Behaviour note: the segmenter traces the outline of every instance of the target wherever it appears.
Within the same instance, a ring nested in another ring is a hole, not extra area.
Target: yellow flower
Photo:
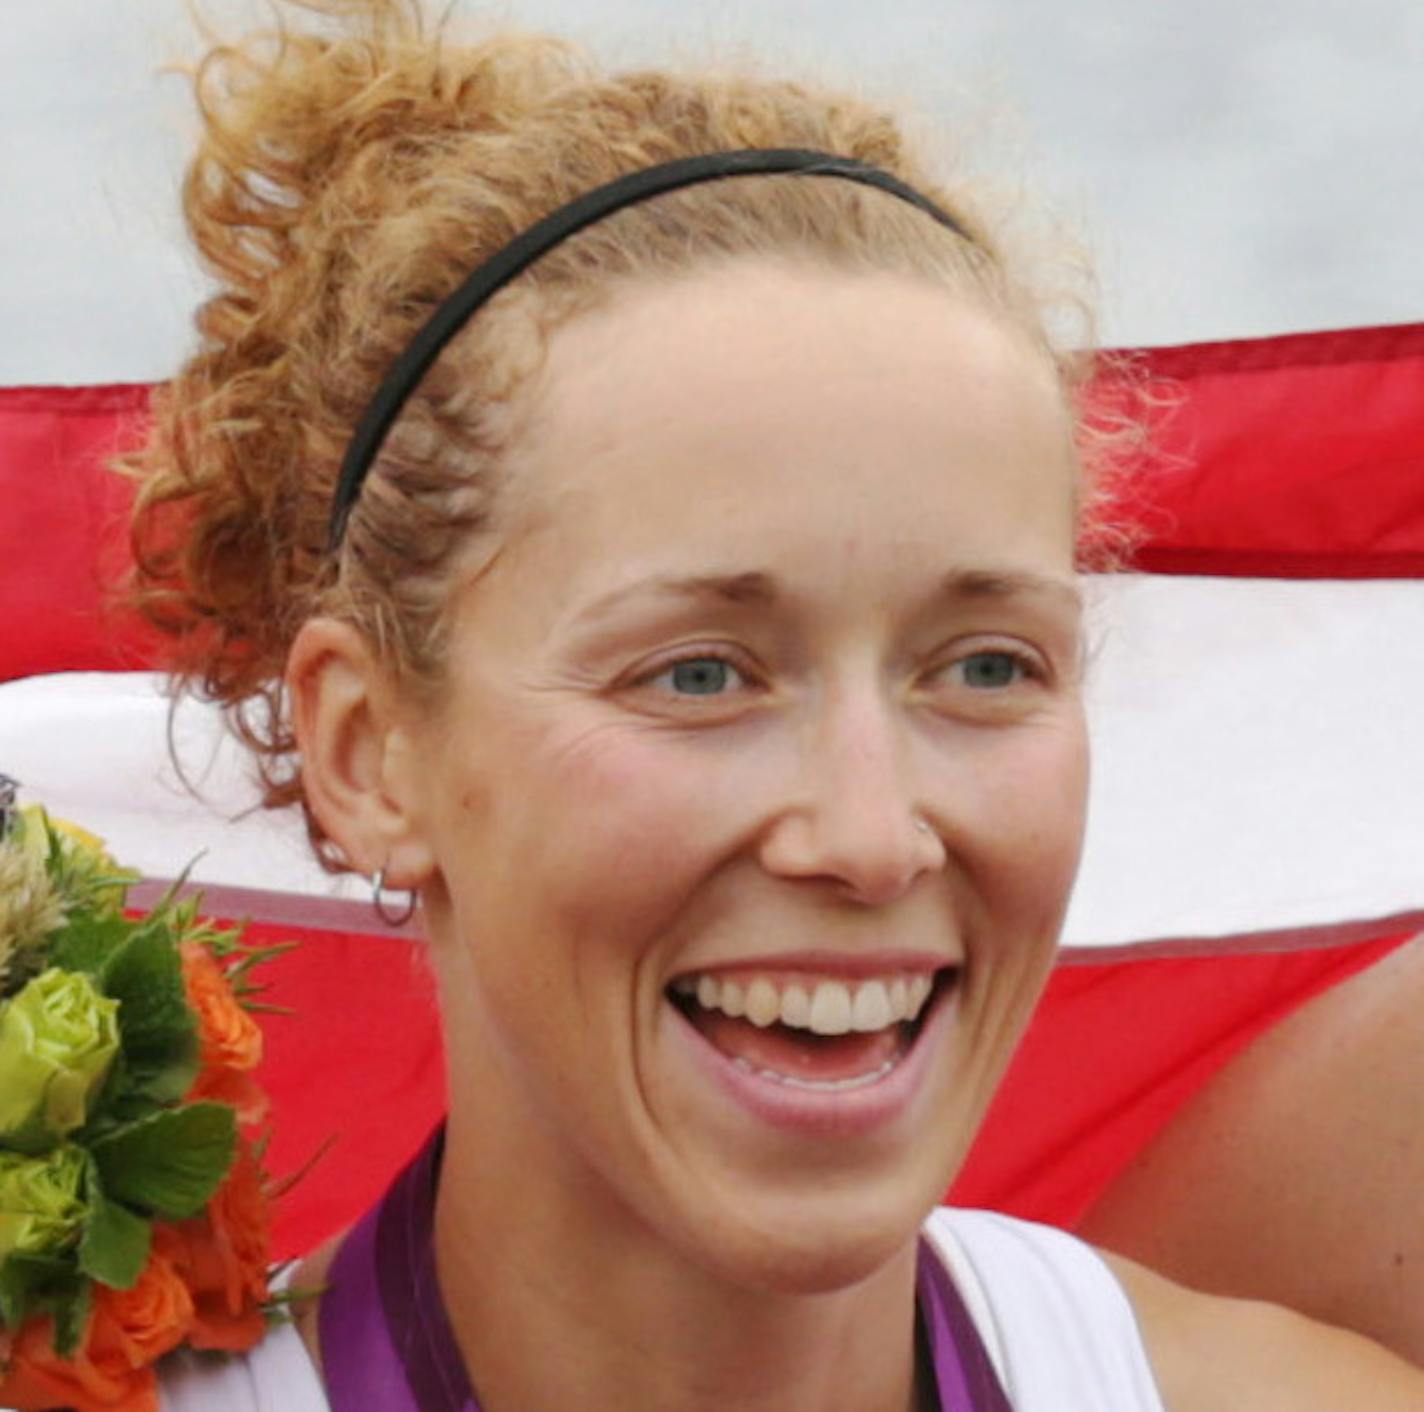
[[[51,829],[62,836],[77,849],[88,854],[98,863],[110,870],[117,870],[117,864],[109,853],[103,840],[96,835],[67,820],[51,816],[48,820]],[[26,806],[31,809],[37,806]]]
[[[102,839],[71,822],[51,816],[39,805],[26,805],[17,811],[9,841],[45,867],[52,890],[58,895],[67,917],[75,911],[87,911],[102,915],[118,915],[123,909],[127,887],[137,880],[138,874],[122,869],[108,852]]]

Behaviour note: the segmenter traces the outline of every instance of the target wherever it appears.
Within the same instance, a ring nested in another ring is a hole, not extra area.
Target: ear
[[[424,838],[410,723],[401,716],[395,683],[353,626],[325,617],[304,622],[289,652],[286,678],[306,797],[321,826],[356,868],[369,874],[383,868],[385,885],[397,889],[419,887],[434,871],[434,857]]]

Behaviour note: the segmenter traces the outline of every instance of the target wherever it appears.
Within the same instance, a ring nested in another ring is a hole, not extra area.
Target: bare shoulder
[[[1095,1244],[1117,1250],[1192,1287],[1281,1303],[1334,1325],[1357,1329],[1424,1367],[1424,1129],[1419,1101],[1419,1077],[1424,1065],[1424,939],[1422,935],[1308,1002],[1238,1055],[1177,1116],[1086,1216],[1077,1232]]]
[[[1353,1412],[1421,1412],[1424,1408],[1424,1372],[1358,1334],[1328,1326],[1274,1304],[1199,1294],[1122,1257],[1103,1253],[1134,1306],[1167,1412],[1337,1412],[1346,1406]]]

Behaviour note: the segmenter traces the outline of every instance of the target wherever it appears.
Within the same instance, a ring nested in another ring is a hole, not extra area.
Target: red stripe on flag
[[[1140,355],[1145,372],[1172,385],[1173,411],[1162,419],[1151,466],[1131,480],[1122,514],[1143,528],[1133,566],[1150,572],[1285,577],[1424,577],[1424,324],[1156,349]],[[0,641],[0,680],[59,671],[147,667],[153,663],[152,639],[111,608],[112,591],[128,563],[123,521],[131,487],[104,471],[110,458],[141,435],[148,412],[149,388],[120,386],[0,388],[0,580],[7,629]]]
[[[1163,379],[1171,407],[1156,430],[1152,468],[1127,488],[1145,535],[1133,558],[1133,567],[1157,573],[1315,578],[1424,577],[1424,325],[1405,325],[1159,349],[1143,354],[1142,366],[1152,379]]]
[[[1252,1041],[1311,998],[1377,961],[1412,936],[1412,932],[1314,950],[1063,964],[1058,967],[951,1197],[959,1204],[983,1206],[1070,1228],[1191,1097]]]
[[[311,1175],[297,1182],[278,1204],[273,1237],[277,1259],[305,1252],[355,1221],[378,1197],[443,1114],[445,1103],[443,1048],[433,983],[420,944],[324,931],[302,931],[251,924],[244,935],[249,943],[262,946],[297,938],[299,946],[265,964],[253,977],[267,987],[260,999],[292,1013],[261,1016],[266,1054],[259,1078],[273,1100],[268,1167],[279,1178],[302,1170],[330,1143]]]
[[[104,470],[110,460],[142,435],[151,393],[147,386],[115,385],[89,387],[0,389],[0,545],[0,599],[4,612],[4,631],[0,635],[0,680],[72,670],[133,670],[150,665],[153,654],[146,634],[135,622],[121,618],[112,607],[114,591],[130,564],[124,524],[133,489],[127,481]]]

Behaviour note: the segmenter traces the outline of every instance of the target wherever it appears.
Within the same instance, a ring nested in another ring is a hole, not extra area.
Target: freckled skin
[[[1013,725],[987,726],[907,703],[887,664],[987,625],[965,615],[930,620],[917,641],[905,628],[944,566],[962,560],[1071,576],[1071,482],[1060,403],[1046,369],[1007,334],[936,290],[889,279],[855,281],[769,271],[742,273],[732,314],[715,278],[643,294],[556,337],[522,457],[533,529],[513,529],[498,565],[461,604],[442,728],[431,734],[432,821],[442,855],[435,919],[452,1012],[479,1003],[480,1026],[529,1105],[562,1113],[562,1145],[663,1236],[741,1279],[799,1281],[811,1251],[830,1284],[882,1263],[938,1195],[978,1121],[1047,966],[1078,844],[1084,768],[1080,708],[1068,661]],[[822,945],[828,937],[970,950],[960,1047],[910,1123],[859,1148],[828,1150],[779,1139],[724,1113],[666,1057],[664,985],[677,970],[758,951]],[[711,614],[645,628],[636,610],[591,652],[574,626],[580,609],[612,584],[684,566],[770,567],[796,597],[785,611]],[[766,700],[719,724],[599,688],[672,639],[745,641],[767,667]],[[939,822],[950,857],[930,855],[905,829],[914,808]],[[487,782],[478,811],[448,808],[449,784],[471,772]],[[1013,607],[987,626],[1046,636],[1037,618]],[[806,1195],[838,1170],[856,1178],[822,1207]],[[903,363],[905,387],[889,390],[881,368]],[[1055,622],[1053,649],[1064,659],[1076,645]],[[872,303],[852,348],[845,333]],[[855,1231],[837,1251],[826,1230]]]
[[[288,670],[308,798],[352,860],[421,891],[442,997],[452,1107],[435,1223],[437,1272],[460,1349],[489,1412],[580,1406],[587,1412],[905,1412],[934,1400],[915,1376],[913,1296],[916,1230],[962,1160],[1048,970],[1080,845],[1087,764],[1079,688],[1079,605],[1072,583],[1074,473],[1066,411],[1043,354],[943,289],[904,278],[743,261],[673,282],[636,286],[559,330],[525,402],[501,543],[454,600],[447,679],[435,705],[405,700],[349,625],[312,619],[294,642]],[[927,1027],[899,1072],[915,1076],[880,1118],[847,1137],[780,1126],[710,1082],[701,1043],[664,994],[675,977],[756,957],[923,950],[960,968],[948,1023]],[[1419,1377],[1366,1342],[1271,1308],[1203,1298],[1117,1260],[1170,1412],[1403,1412],[1424,1405]],[[677,686],[680,660],[710,693]]]
[[[939,287],[907,278],[745,262],[662,285],[638,286],[556,332],[510,467],[518,488],[496,560],[456,598],[447,685],[433,711],[410,715],[407,811],[429,864],[398,882],[421,885],[440,985],[450,1063],[451,1121],[437,1224],[441,1274],[464,1352],[492,1406],[556,1406],[566,1391],[587,1406],[703,1406],[690,1389],[744,1408],[904,1409],[910,1394],[914,1238],[969,1144],[1046,976],[1079,851],[1086,779],[1073,556],[1075,475],[1067,415],[1048,360],[1013,331]],[[870,1133],[842,1141],[782,1132],[738,1109],[687,1062],[665,990],[674,975],[751,956],[829,948],[851,951],[915,947],[963,964],[958,1014],[906,1110]],[[727,661],[731,687],[707,700],[682,699],[666,672],[677,652]],[[596,606],[632,584],[739,573],[774,583],[774,593],[633,591],[604,612]],[[975,688],[962,666],[976,652],[1012,666],[1005,687]],[[554,1326],[569,1357],[552,1369],[528,1331]],[[1032,588],[946,588],[947,576],[966,571]]]

